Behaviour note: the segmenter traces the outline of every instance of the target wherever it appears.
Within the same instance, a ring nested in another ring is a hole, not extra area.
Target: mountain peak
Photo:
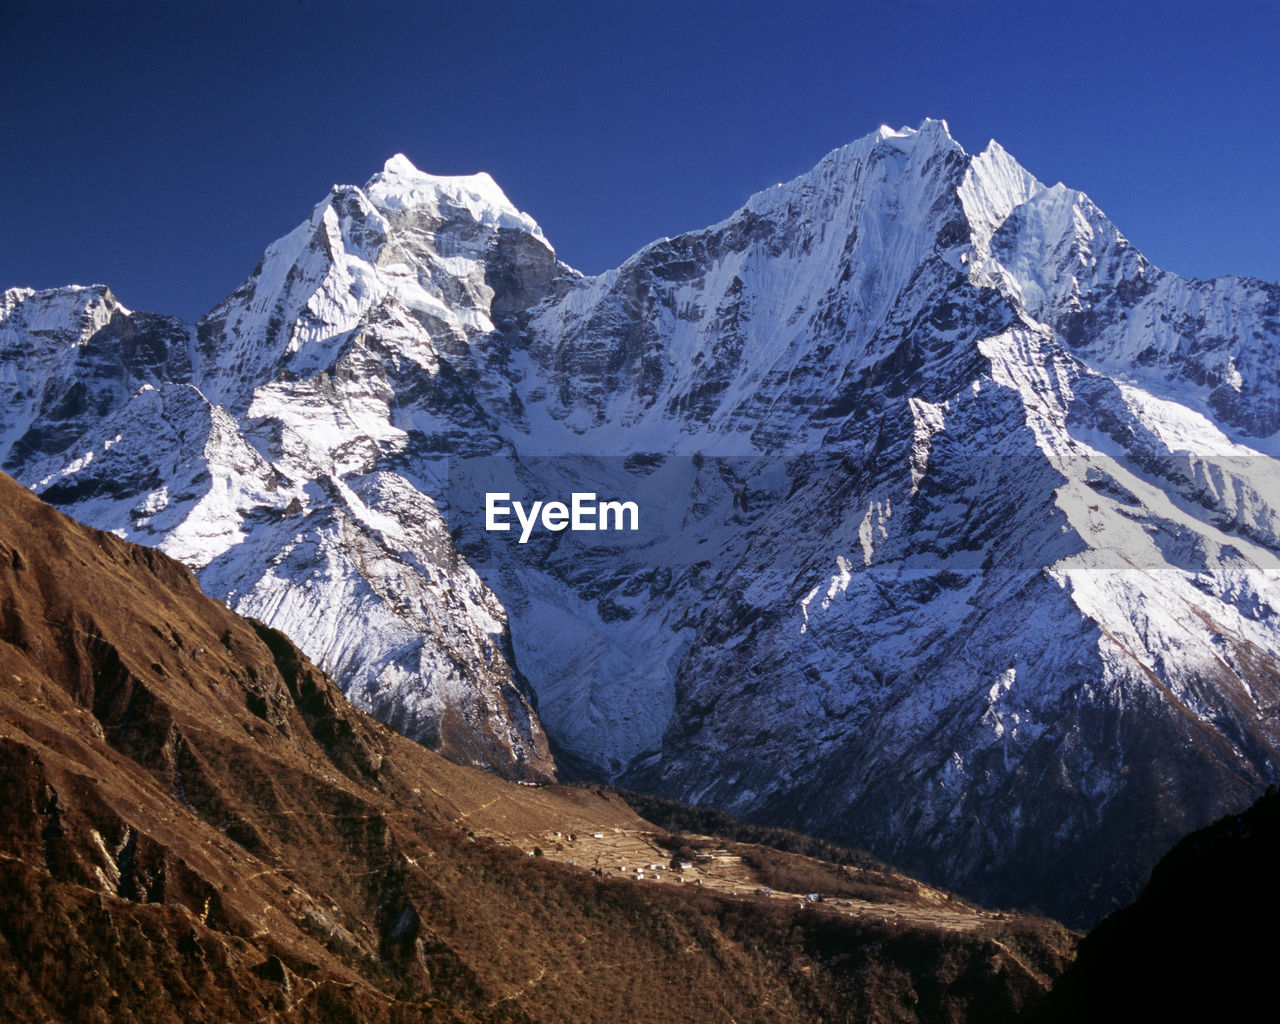
[[[420,176],[422,173],[404,153],[397,153],[386,160],[382,173],[387,176]]]
[[[955,141],[950,131],[949,124],[945,119],[926,117],[921,123],[920,127],[915,130],[915,134],[926,136],[934,136]]]
[[[943,119],[925,118],[917,128],[904,126],[895,130],[886,125],[882,125],[874,132],[852,143],[850,148],[868,145],[874,146],[892,140],[912,143],[913,147],[923,143],[939,147],[963,149],[951,133],[947,122]]]
[[[955,142],[946,120],[925,117],[918,128],[906,126],[895,129],[884,123],[877,130],[850,143],[854,146],[869,142],[873,144],[890,139],[909,139],[917,136],[950,140]]]
[[[1043,185],[1023,167],[995,140],[990,140],[984,150],[971,160],[960,190],[960,197],[980,248],[985,248],[994,233],[1013,210],[1044,189]]]
[[[541,231],[533,218],[517,209],[490,175],[484,171],[469,175],[439,176],[422,171],[404,154],[396,153],[385,162],[383,170],[367,183],[364,190],[375,207],[382,211],[402,211],[420,207],[450,207],[464,211],[479,223],[525,231],[545,241]]]

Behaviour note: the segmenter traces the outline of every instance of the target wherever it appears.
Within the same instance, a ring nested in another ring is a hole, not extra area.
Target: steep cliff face
[[[650,245],[612,272],[586,279],[558,262],[538,229],[485,178],[433,179],[398,158],[363,188],[337,188],[304,225],[271,247],[253,276],[195,328],[123,311],[104,290],[7,294],[0,339],[9,407],[3,458],[23,481],[92,522],[159,546],[195,567],[208,590],[285,630],[338,677],[354,702],[443,749],[513,771],[546,770],[538,715],[566,756],[585,771],[859,843],[989,900],[1040,905],[1084,922],[1133,892],[1155,857],[1179,835],[1246,801],[1276,776],[1280,695],[1280,467],[1275,463],[1280,289],[1249,280],[1187,281],[1153,267],[1083,194],[1040,184],[995,143],[973,157],[935,120],[916,130],[882,130],[831,154],[805,176],[762,192],[720,225]],[[548,500],[579,491],[638,502],[636,533],[534,533],[526,544],[484,528],[484,494]]]

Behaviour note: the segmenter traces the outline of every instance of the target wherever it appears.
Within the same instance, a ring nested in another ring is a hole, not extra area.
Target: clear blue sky
[[[59,3],[55,0],[1,0],[0,5],[0,286],[106,282],[131,307],[198,317],[246,277],[266,245],[304,218],[333,182],[362,183],[398,150],[433,174],[490,171],[516,205],[535,216],[563,259],[587,273],[614,266],[652,238],[697,228],[726,216],[753,191],[806,170],[828,151],[884,124],[916,125],[926,116],[947,117],[956,138],[973,152],[994,136],[1040,179],[1081,188],[1159,265],[1195,277],[1237,272],[1280,281],[1280,3],[1184,2],[911,2],[565,2],[333,3],[326,0]]]

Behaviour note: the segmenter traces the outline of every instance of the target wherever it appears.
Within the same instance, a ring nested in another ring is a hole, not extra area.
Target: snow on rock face
[[[809,449],[823,441],[830,421],[843,422],[863,374],[896,354],[910,360],[898,331],[905,293],[958,286],[964,278],[949,261],[964,237],[957,190],[966,157],[937,121],[918,132],[878,133],[828,156],[812,173],[758,194],[731,218],[706,230],[654,243],[602,278],[581,282],[559,301],[539,309],[530,327],[536,386],[527,389],[528,417],[560,429],[534,431],[525,448],[624,452],[630,450],[718,451],[728,454]],[[800,394],[818,406],[817,415],[796,416],[789,395]]]
[[[1169,842],[1277,781],[1280,746],[1280,468],[1274,459],[1280,420],[1280,288],[1250,280],[1187,281],[1153,267],[1082,193],[1040,184],[995,143],[970,157],[937,120],[915,129],[882,130],[832,153],[808,174],[761,192],[720,224],[647,246],[616,270],[587,279],[569,269],[487,175],[435,178],[397,155],[365,186],[337,186],[302,225],[270,247],[253,275],[194,328],[125,310],[104,288],[6,292],[0,310],[0,458],[23,480],[83,519],[182,556],[211,593],[285,631],[340,680],[353,702],[455,757],[530,777],[551,768],[541,722],[580,769],[867,846],[907,867],[996,903],[1039,906],[1083,923],[1128,896]],[[638,500],[644,526],[635,534],[540,534],[522,546],[482,528],[485,489],[547,499],[579,490]]]
[[[130,313],[105,286],[71,287],[38,292],[20,288],[5,292],[0,307],[0,466],[11,470],[35,458],[62,451],[97,420],[121,406],[143,382],[158,379],[185,382],[191,380],[190,329],[175,318]]]
[[[555,770],[530,692],[514,665],[505,610],[456,552],[434,500],[385,466],[431,481],[436,457],[451,440],[473,435],[481,413],[459,380],[473,340],[492,332],[491,304],[514,267],[540,260],[542,280],[561,271],[539,233],[484,179],[432,179],[395,160],[367,188],[336,187],[303,224],[268,249],[255,273],[193,330],[164,319],[129,313],[104,288],[6,293],[0,327],[7,417],[1,425],[9,469],[80,518],[165,550],[199,570],[203,586],[238,610],[281,627],[340,681],[354,702],[450,756],[523,778],[545,777]]]

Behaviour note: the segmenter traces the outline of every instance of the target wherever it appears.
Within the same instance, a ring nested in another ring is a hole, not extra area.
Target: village
[[[810,912],[902,927],[920,927],[958,932],[990,931],[993,924],[1008,919],[1007,914],[978,907],[943,890],[927,885],[871,858],[840,864],[766,846],[686,831],[668,831],[640,816],[618,795],[603,788],[507,783],[488,777],[468,774],[468,785],[443,788],[427,783],[430,792],[453,810],[451,820],[473,840],[516,849],[532,860],[551,861],[619,884],[697,889],[728,899],[789,904]]]
[[[876,898],[861,898],[819,891],[793,892],[771,885],[742,855],[754,848],[690,833],[670,835],[649,830],[610,826],[582,832],[552,831],[516,837],[491,833],[484,836],[503,845],[516,845],[530,858],[541,857],[605,877],[652,885],[697,886],[730,898],[792,902],[825,912],[901,925],[914,924],[957,931],[969,931],[1005,917],[1002,913],[983,910],[938,889],[915,882],[900,890],[877,889]],[[797,855],[781,854],[800,863],[810,860]]]

